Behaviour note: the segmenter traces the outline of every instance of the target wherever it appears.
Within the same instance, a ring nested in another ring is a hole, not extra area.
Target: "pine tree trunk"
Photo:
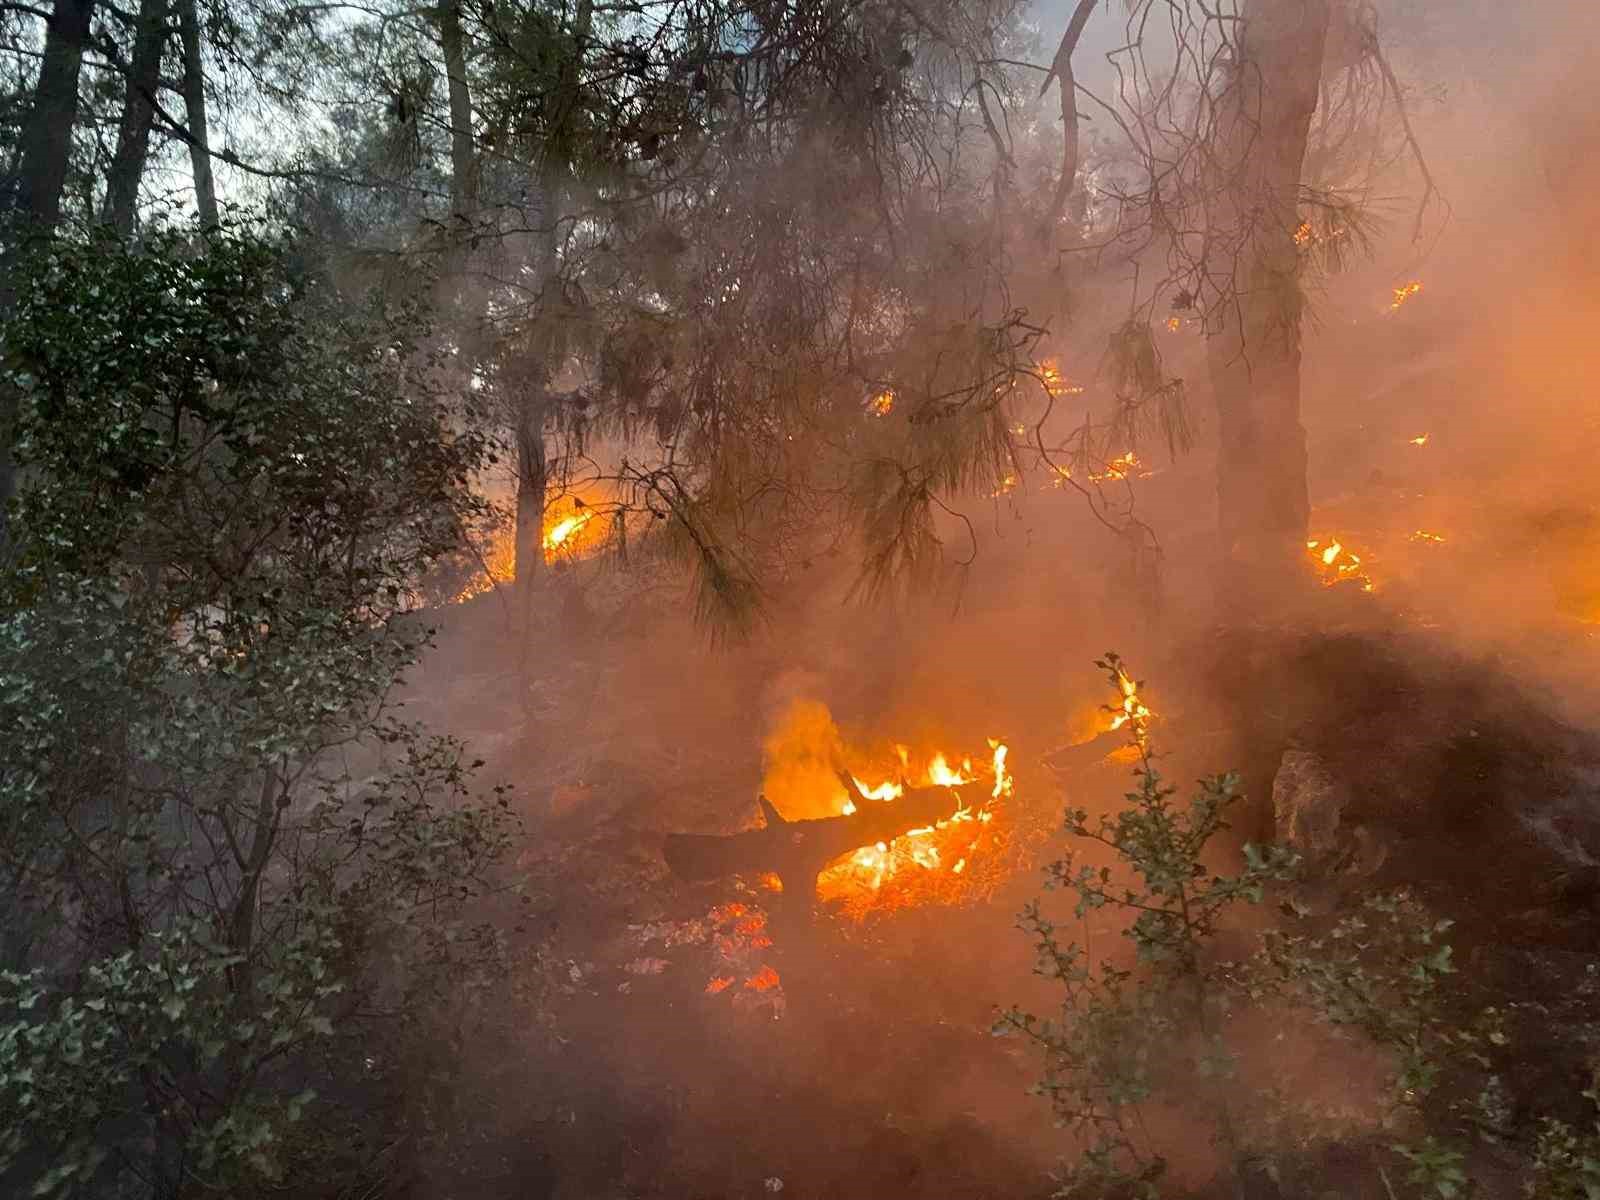
[[[1219,157],[1219,206],[1238,251],[1233,293],[1217,306],[1207,347],[1209,371],[1218,415],[1219,528],[1229,568],[1265,588],[1296,578],[1309,518],[1305,432],[1300,419],[1301,301],[1297,203],[1310,126],[1318,99],[1329,20],[1328,0],[1245,0],[1235,75],[1221,109],[1223,152]]]
[[[47,27],[45,47],[33,101],[23,132],[23,150],[19,176],[14,189],[13,208],[30,220],[36,230],[48,232],[57,224],[70,156],[72,135],[78,111],[80,70],[95,5],[94,0],[56,0]]]
[[[514,582],[517,616],[517,632],[523,652],[525,668],[530,665],[527,658],[535,630],[537,592],[544,573],[543,522],[548,476],[548,463],[544,438],[545,415],[542,384],[536,394],[523,397],[517,416],[516,430],[517,464]]]
[[[161,61],[165,42],[169,0],[142,0],[138,17],[137,31],[119,131],[117,147],[109,173],[101,218],[125,237],[132,232],[154,117],[154,97],[159,86]]]
[[[183,48],[183,84],[185,105],[190,136],[190,154],[197,206],[203,227],[212,228],[219,224],[219,213],[212,171],[206,103],[206,88],[202,52],[203,48],[200,24],[195,0],[176,0]]]
[[[0,319],[9,314],[15,299],[15,252],[23,234],[52,233],[59,219],[79,101],[79,76],[95,5],[94,0],[56,0],[47,24],[44,50],[33,100],[22,131],[20,164],[15,178],[9,181],[9,208],[18,221],[4,261],[0,263]],[[15,493],[15,465],[12,448],[18,400],[9,387],[0,389],[0,565],[9,557],[10,536],[4,508]]]

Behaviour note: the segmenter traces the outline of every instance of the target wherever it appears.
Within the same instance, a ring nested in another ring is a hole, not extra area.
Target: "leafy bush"
[[[1220,1136],[1233,1152],[1239,1152],[1226,1087],[1234,1056],[1223,1032],[1230,992],[1207,946],[1227,911],[1240,903],[1260,903],[1266,883],[1286,878],[1294,863],[1289,851],[1246,846],[1244,869],[1236,875],[1214,874],[1202,859],[1211,839],[1227,828],[1226,811],[1240,799],[1236,777],[1227,775],[1206,779],[1186,808],[1177,806],[1155,765],[1144,705],[1136,700],[1140,689],[1115,653],[1096,664],[1106,671],[1118,701],[1106,710],[1125,719],[1137,757],[1136,788],[1121,811],[1093,822],[1082,808],[1066,811],[1065,832],[1111,851],[1113,865],[1093,866],[1072,852],[1047,866],[1046,890],[1071,889],[1077,897],[1073,915],[1080,920],[1101,909],[1119,910],[1132,918],[1123,933],[1134,944],[1139,974],[1108,959],[1093,963],[1085,946],[1065,939],[1040,902],[1029,903],[1019,924],[1036,939],[1037,973],[1060,982],[1065,992],[1059,1017],[1046,1020],[1013,1008],[998,1021],[996,1033],[1021,1032],[1042,1047],[1046,1074],[1038,1090],[1050,1098],[1059,1121],[1080,1136],[1085,1148],[1067,1180],[1063,1195],[1154,1195],[1166,1163],[1137,1120],[1139,1106],[1164,1092],[1202,1088],[1213,1103]]]
[[[135,249],[114,241],[58,242],[31,264],[4,340],[6,383],[20,399],[16,449],[25,474],[10,515],[11,561],[0,578],[0,829],[0,1186],[49,1195],[73,1191],[249,1195],[293,1181],[300,1195],[362,1171],[375,1126],[352,1100],[359,1091],[376,1109],[400,1037],[424,1032],[459,984],[495,961],[496,939],[468,919],[515,830],[505,796],[474,797],[464,748],[397,720],[386,697],[429,638],[414,612],[417,587],[477,509],[467,482],[492,453],[470,399],[438,390],[417,314],[353,304],[305,269],[293,246],[234,226],[194,243],[169,233]]]
[[[1226,1090],[1237,1058],[1222,1032],[1242,1004],[1287,1006],[1383,1050],[1392,1067],[1388,1101],[1371,1112],[1371,1128],[1406,1138],[1366,1147],[1390,1194],[1453,1200],[1472,1191],[1471,1140],[1488,1141],[1519,1164],[1526,1194],[1538,1200],[1600,1200],[1600,1123],[1585,1133],[1547,1116],[1521,1141],[1499,1067],[1509,1045],[1504,1012],[1493,1005],[1471,1013],[1458,986],[1448,920],[1435,919],[1407,892],[1370,896],[1352,913],[1302,932],[1292,924],[1265,932],[1258,953],[1246,964],[1216,961],[1212,941],[1227,913],[1241,902],[1259,903],[1266,884],[1289,879],[1298,863],[1289,849],[1243,846],[1243,869],[1233,877],[1209,872],[1202,857],[1239,795],[1232,775],[1204,780],[1187,808],[1177,809],[1153,764],[1146,708],[1122,661],[1114,653],[1102,661],[1118,701],[1107,709],[1129,729],[1138,786],[1121,811],[1093,822],[1081,808],[1066,811],[1065,832],[1110,852],[1110,865],[1083,864],[1074,850],[1047,867],[1046,888],[1074,891],[1077,920],[1100,910],[1121,911],[1136,954],[1132,967],[1090,960],[1086,947],[1065,939],[1040,902],[1029,903],[1019,923],[1037,942],[1038,973],[1062,985],[1061,1014],[1048,1020],[1012,1008],[997,1022],[996,1033],[1022,1032],[1043,1050],[1045,1075],[1037,1090],[1051,1100],[1060,1123],[1079,1136],[1080,1155],[1067,1172],[1061,1195],[1155,1197],[1167,1164],[1138,1113],[1146,1102],[1203,1103],[1238,1182],[1249,1167],[1285,1179],[1295,1149],[1271,1141],[1293,1121],[1293,1099],[1273,1093],[1274,1114],[1247,1110]],[[1291,900],[1283,908],[1298,922],[1310,914]],[[1583,1094],[1600,1107],[1600,1084]]]

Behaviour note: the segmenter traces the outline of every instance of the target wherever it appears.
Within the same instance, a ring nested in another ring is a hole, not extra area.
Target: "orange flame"
[[[842,901],[850,916],[865,916],[867,898],[880,895],[892,881],[906,880],[908,872],[921,872],[936,876],[960,877],[966,871],[971,857],[980,847],[995,816],[992,805],[1014,794],[1014,780],[1007,767],[1008,747],[997,739],[990,739],[989,787],[987,796],[977,808],[968,804],[958,789],[979,782],[980,772],[966,756],[957,763],[943,753],[932,753],[916,781],[918,787],[945,787],[952,791],[953,811],[932,825],[913,829],[894,840],[860,848],[825,871],[818,879],[819,892],[825,900]],[[888,803],[904,794],[905,778],[870,785],[854,775],[851,779],[866,797]],[[845,799],[839,811],[847,815],[857,810],[854,800]],[[910,757],[905,747],[895,747],[903,768]]]

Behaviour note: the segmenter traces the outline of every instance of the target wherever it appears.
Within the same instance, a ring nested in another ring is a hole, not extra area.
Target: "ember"
[[[893,389],[885,389],[877,392],[868,400],[868,409],[872,415],[880,417],[889,415],[894,409],[896,398]]]
[[[1424,433],[1416,437],[1409,439],[1409,444],[1419,447],[1427,445],[1430,439],[1428,434]]]

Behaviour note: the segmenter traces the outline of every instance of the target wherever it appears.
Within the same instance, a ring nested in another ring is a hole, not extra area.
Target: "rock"
[[[1330,857],[1340,849],[1340,829],[1343,812],[1349,798],[1349,788],[1332,773],[1320,757],[1308,751],[1291,749],[1284,752],[1272,788],[1276,835],[1278,843],[1293,846],[1312,862]]]

